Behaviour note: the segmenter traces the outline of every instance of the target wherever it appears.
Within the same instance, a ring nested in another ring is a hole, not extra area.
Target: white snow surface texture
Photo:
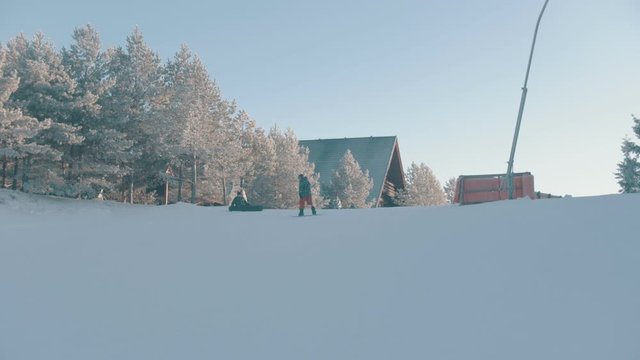
[[[627,360],[640,358],[640,195],[609,195],[600,197],[505,201],[481,205],[347,210],[320,210],[320,215],[296,218],[297,210],[267,210],[255,213],[229,213],[226,208],[187,205],[149,206],[53,198],[0,190],[0,360],[307,359],[526,359]]]

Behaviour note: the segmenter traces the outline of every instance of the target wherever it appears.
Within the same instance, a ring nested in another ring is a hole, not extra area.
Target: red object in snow
[[[454,198],[454,202],[462,205],[504,200],[509,199],[507,180],[506,174],[490,174],[486,175],[460,175],[457,180]],[[527,171],[523,173],[513,173],[514,192],[513,197],[518,198],[528,197],[535,200],[534,182],[533,175]]]

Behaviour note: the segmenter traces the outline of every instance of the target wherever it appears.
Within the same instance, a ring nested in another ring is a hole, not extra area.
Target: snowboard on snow
[[[297,214],[292,216],[297,217],[310,217],[315,216],[322,215],[322,213],[318,213],[314,214],[310,213],[306,213],[303,215],[299,215]]]
[[[250,205],[248,206],[241,206],[230,208],[229,207],[229,211],[249,212],[250,211],[261,211],[263,210],[263,206],[259,205]]]

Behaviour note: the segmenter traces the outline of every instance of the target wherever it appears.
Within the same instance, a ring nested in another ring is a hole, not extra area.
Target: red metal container
[[[472,204],[502,200],[508,199],[508,190],[506,174],[489,174],[485,175],[463,175],[458,177],[455,191],[454,202],[462,205],[467,204]],[[522,173],[513,173],[514,191],[514,198],[520,198],[527,197],[534,199],[535,195],[533,174],[527,172]]]

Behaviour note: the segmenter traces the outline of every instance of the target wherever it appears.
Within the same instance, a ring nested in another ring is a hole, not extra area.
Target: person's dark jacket
[[[304,177],[300,177],[299,180],[299,195],[301,198],[304,197],[311,196],[311,187],[307,177],[306,176]]]
[[[249,206],[249,203],[245,200],[243,196],[239,195],[232,200],[231,206],[230,204],[230,210],[231,208],[244,207]]]

